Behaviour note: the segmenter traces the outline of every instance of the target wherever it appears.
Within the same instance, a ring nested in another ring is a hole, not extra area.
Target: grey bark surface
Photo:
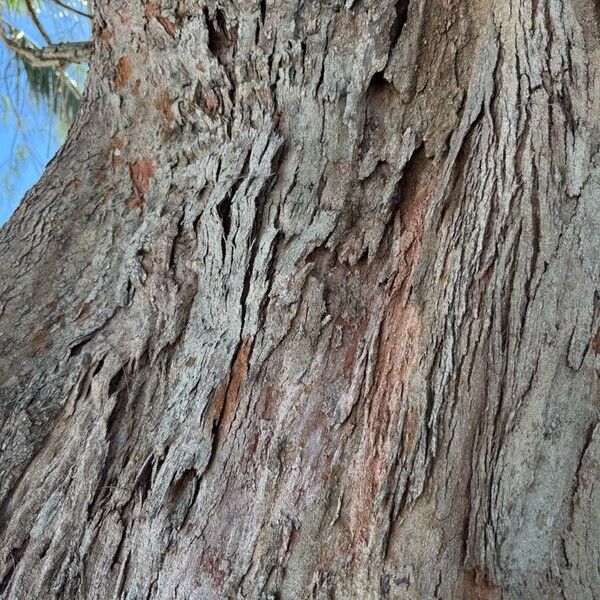
[[[600,597],[599,385],[600,351],[600,13],[594,0],[357,0],[169,1],[97,0],[95,48],[84,104],[65,145],[0,235],[0,598],[255,599],[592,599]]]

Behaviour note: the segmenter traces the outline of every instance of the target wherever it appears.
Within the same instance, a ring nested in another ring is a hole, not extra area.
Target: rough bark
[[[594,0],[356,0],[168,1],[98,0],[93,63],[83,107],[65,146],[0,235],[0,395],[0,593],[2,598],[517,599],[592,600],[600,596],[599,404],[600,94],[599,10]]]

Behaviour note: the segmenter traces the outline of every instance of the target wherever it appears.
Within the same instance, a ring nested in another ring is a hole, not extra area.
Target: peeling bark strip
[[[0,235],[0,598],[87,599],[488,599],[593,600],[600,596],[599,395],[600,101],[600,33],[597,7],[592,0],[470,0],[192,1],[98,2],[96,48],[83,107],[63,149]]]

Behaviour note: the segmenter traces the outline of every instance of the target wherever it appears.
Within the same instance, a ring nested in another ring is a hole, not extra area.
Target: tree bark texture
[[[600,10],[595,0],[220,0],[98,0],[93,61],[83,107],[63,149],[2,231],[0,275],[0,597],[7,599],[472,599],[594,599],[600,597],[599,376],[600,360]]]

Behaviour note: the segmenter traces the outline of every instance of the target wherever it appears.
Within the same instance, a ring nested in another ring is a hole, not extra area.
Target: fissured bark
[[[93,61],[84,104],[66,144],[1,233],[0,281],[0,590],[3,598],[116,598],[589,599],[600,596],[598,459],[600,182],[599,29],[594,0],[412,0],[152,2],[98,0]]]

